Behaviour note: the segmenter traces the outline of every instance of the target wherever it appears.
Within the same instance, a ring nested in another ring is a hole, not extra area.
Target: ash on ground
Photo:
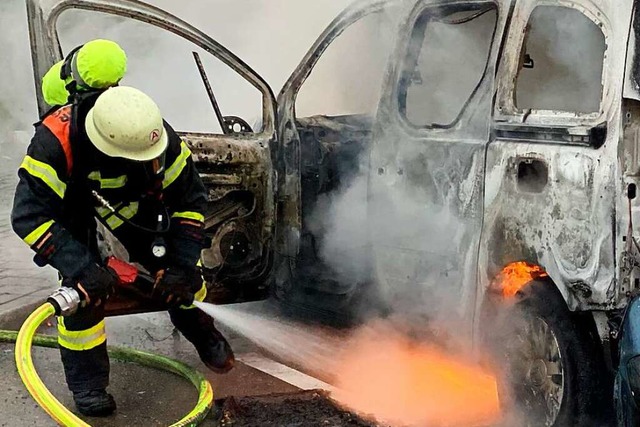
[[[251,397],[233,397],[217,400],[213,413],[218,427],[263,427],[267,426],[290,427],[386,427],[388,426],[365,419],[351,412],[343,410],[331,400],[326,392],[315,390],[302,392]]]

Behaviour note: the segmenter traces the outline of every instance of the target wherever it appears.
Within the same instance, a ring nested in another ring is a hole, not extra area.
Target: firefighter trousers
[[[107,339],[105,325],[104,305],[97,307],[88,307],[79,309],[76,313],[70,316],[58,318],[58,341],[68,387],[73,393],[90,390],[105,389],[109,383],[110,364],[107,352]],[[196,308],[192,306],[169,309],[169,313],[172,321],[183,335],[185,330],[199,328],[194,316],[189,316],[188,312]],[[206,296],[206,287],[204,283],[201,289],[195,296],[196,301],[203,301]]]

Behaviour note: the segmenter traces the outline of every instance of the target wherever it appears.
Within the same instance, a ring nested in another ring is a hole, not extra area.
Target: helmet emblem
[[[160,139],[160,131],[157,129],[155,129],[150,133],[149,138],[152,144],[152,145],[157,143]]]

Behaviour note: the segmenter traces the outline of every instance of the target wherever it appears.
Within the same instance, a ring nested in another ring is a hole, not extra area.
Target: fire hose
[[[72,427],[86,427],[90,425],[79,418],[55,398],[42,381],[35,369],[31,353],[32,345],[53,348],[58,348],[58,341],[54,336],[36,335],[37,328],[49,318],[54,315],[68,315],[73,313],[81,303],[80,294],[73,288],[60,288],[29,316],[18,332],[0,330],[0,342],[15,343],[15,359],[18,372],[26,388],[37,403],[60,425]],[[129,348],[109,347],[109,355],[115,360],[135,363],[152,368],[167,371],[183,377],[193,384],[199,392],[198,401],[194,408],[180,420],[171,425],[172,427],[197,426],[206,416],[210,410],[213,402],[213,393],[211,385],[202,374],[181,362],[159,355]]]

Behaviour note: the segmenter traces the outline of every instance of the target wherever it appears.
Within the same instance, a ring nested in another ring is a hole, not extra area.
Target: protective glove
[[[164,303],[171,307],[183,305],[192,305],[195,293],[202,285],[202,278],[197,268],[186,269],[178,266],[160,270],[156,275],[156,280],[154,287],[153,296]]]
[[[110,268],[101,266],[93,262],[81,272],[72,285],[75,289],[79,291],[86,304],[90,304],[98,306],[105,301],[115,292],[115,288],[119,282],[118,275]]]

